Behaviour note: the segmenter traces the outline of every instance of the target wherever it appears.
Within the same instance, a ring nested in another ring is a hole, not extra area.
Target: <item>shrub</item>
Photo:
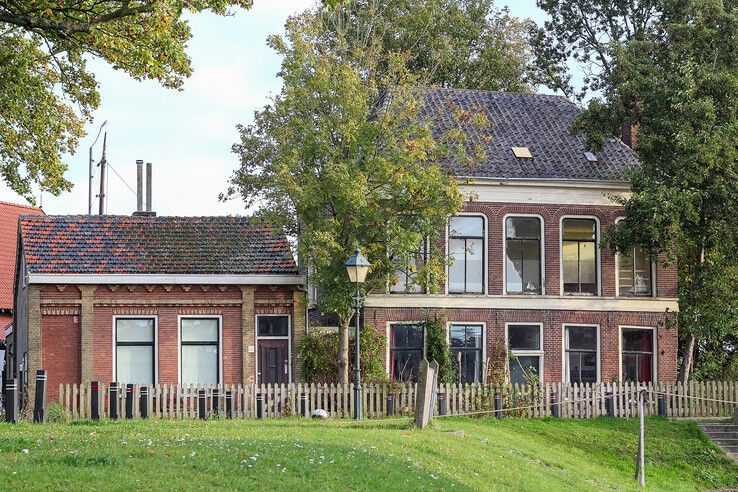
[[[48,405],[46,413],[46,421],[50,423],[56,423],[65,424],[70,421],[70,417],[69,413],[65,407],[61,403],[57,402],[54,402]]]
[[[421,323],[425,331],[426,349],[426,359],[430,362],[435,360],[439,366],[437,379],[439,383],[455,383],[456,370],[447,337],[445,316],[441,315],[432,315]]]

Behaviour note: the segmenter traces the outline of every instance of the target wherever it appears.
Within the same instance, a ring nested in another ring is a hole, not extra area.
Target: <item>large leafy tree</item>
[[[385,58],[380,44],[371,39],[361,46],[348,39],[345,28],[352,16],[351,6],[330,11],[310,11],[288,20],[284,35],[271,37],[269,43],[283,58],[280,74],[285,86],[270,105],[255,114],[255,123],[241,128],[241,142],[233,147],[242,164],[233,177],[229,195],[239,194],[250,204],[259,204],[259,215],[284,227],[287,232],[296,237],[301,266],[311,272],[310,281],[321,291],[320,306],[325,312],[336,313],[340,321],[340,345],[339,372],[341,380],[348,381],[348,325],[354,313],[354,286],[350,284],[343,263],[358,245],[373,265],[364,288],[385,290],[398,268],[404,268],[426,237],[433,243],[443,229],[447,218],[463,206],[456,182],[438,163],[452,151],[458,159],[472,159],[474,150],[465,140],[464,125],[485,125],[484,116],[457,110],[458,126],[438,136],[431,122],[421,116],[422,90],[415,88],[418,80],[406,69],[407,57],[400,55]],[[432,251],[429,261],[418,265],[417,280],[432,289],[439,284],[446,262],[442,251]]]
[[[67,167],[62,160],[62,154],[73,153],[79,140],[84,134],[84,125],[99,104],[100,98],[94,75],[87,68],[88,59],[99,58],[137,79],[154,79],[171,88],[180,88],[184,78],[191,74],[191,65],[185,49],[191,34],[184,13],[208,10],[225,16],[231,6],[250,7],[253,0],[68,0],[53,2],[37,0],[0,0],[0,177],[15,191],[33,202],[32,189],[34,184],[53,194],[71,189],[72,184],[63,177]]]
[[[575,128],[588,133],[591,144],[596,145],[606,136],[619,134],[623,122],[630,122],[638,129],[636,146],[642,165],[632,170],[632,197],[622,201],[627,217],[607,234],[605,242],[619,251],[627,251],[635,244],[645,245],[653,254],[666,253],[678,266],[680,312],[678,318],[682,347],[680,379],[686,380],[695,367],[695,356],[699,357],[698,371],[701,376],[719,377],[734,364],[725,354],[735,356],[738,327],[738,296],[735,289],[738,273],[738,143],[738,2],[709,0],[665,0],[649,2],[621,2],[631,6],[647,6],[650,12],[648,24],[638,35],[617,40],[607,45],[607,69],[601,72],[596,87],[602,96],[592,100]],[[606,10],[596,13],[592,36],[581,34],[580,22],[571,20],[565,29],[574,45],[612,28],[606,26]],[[643,20],[642,10],[623,17],[630,27]],[[577,5],[582,2],[568,1],[563,4]]]
[[[528,67],[532,54],[525,34],[531,25],[530,21],[511,16],[506,8],[496,9],[491,0],[353,0],[347,10],[350,14],[345,25],[335,25],[339,29],[344,30],[346,42],[355,46],[377,43],[378,70],[388,70],[392,53],[407,53],[406,68],[417,75],[420,83],[447,87],[518,92],[528,92],[532,90],[528,75]],[[335,37],[336,31],[330,28],[325,34],[327,41]]]

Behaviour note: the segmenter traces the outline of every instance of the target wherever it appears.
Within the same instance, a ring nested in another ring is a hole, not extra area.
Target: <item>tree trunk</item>
[[[694,335],[690,333],[685,344],[682,355],[682,365],[679,376],[679,381],[684,383],[688,381],[694,362],[694,355],[696,343],[696,339]]]
[[[347,385],[349,382],[349,366],[348,362],[349,354],[349,329],[350,319],[340,319],[338,367],[340,382]]]

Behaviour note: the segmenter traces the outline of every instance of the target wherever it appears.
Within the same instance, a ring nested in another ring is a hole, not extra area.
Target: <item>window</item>
[[[648,296],[652,295],[652,262],[645,250],[639,246],[635,246],[630,255],[618,254],[618,294],[621,296]]]
[[[115,318],[116,376],[117,382],[125,384],[154,384],[154,366],[155,362],[154,351],[154,340],[155,320],[151,318]]]
[[[482,372],[483,356],[482,352],[483,342],[483,330],[481,325],[466,325],[452,324],[450,330],[450,340],[451,350],[462,383],[467,383],[482,382]]]
[[[648,383],[652,381],[654,373],[653,369],[654,347],[654,330],[650,329],[634,328],[622,328],[622,377],[623,381],[631,381]]]
[[[219,362],[220,358],[219,349],[219,318],[181,318],[181,330],[180,337],[181,384],[215,385],[219,383]]]
[[[541,259],[541,220],[536,217],[507,217],[505,226],[506,234],[506,292],[511,293],[522,293],[541,294],[542,290]]]
[[[570,218],[562,220],[562,245],[563,267],[563,279],[564,293],[571,294],[588,294],[597,295],[598,288],[597,271],[597,225],[595,220],[589,219]]]
[[[542,325],[538,324],[511,324],[507,326],[507,342],[508,348],[512,353],[513,357],[510,361],[510,382],[513,384],[527,384],[534,381],[539,381],[542,377],[542,362],[543,356],[541,339],[542,337]]]
[[[484,281],[484,221],[482,217],[470,216],[456,216],[449,219],[448,251],[451,263],[449,267],[448,289],[449,293],[482,293]]]
[[[390,374],[393,379],[399,381],[416,381],[419,372],[420,362],[423,357],[424,347],[424,333],[422,327],[414,324],[394,324],[390,326]]]
[[[258,317],[257,333],[259,337],[289,337],[289,317],[285,315],[273,316],[263,315]]]
[[[426,241],[423,241],[418,250],[414,255],[410,255],[404,265],[404,268],[397,270],[395,278],[389,289],[391,293],[425,293],[424,285],[417,283],[417,268],[426,263],[426,252],[427,248]]]
[[[597,368],[598,360],[598,349],[597,332],[598,328],[595,326],[565,326],[565,342],[566,352],[565,357],[566,371],[568,382],[575,383],[596,383],[598,379],[598,372]]]

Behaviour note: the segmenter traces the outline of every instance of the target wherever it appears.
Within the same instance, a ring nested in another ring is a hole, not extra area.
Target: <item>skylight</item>
[[[589,163],[596,163],[598,162],[598,158],[591,152],[587,152],[584,152],[584,154],[586,158]]]
[[[510,147],[513,152],[516,158],[521,159],[532,159],[533,157],[530,151],[527,147]]]

